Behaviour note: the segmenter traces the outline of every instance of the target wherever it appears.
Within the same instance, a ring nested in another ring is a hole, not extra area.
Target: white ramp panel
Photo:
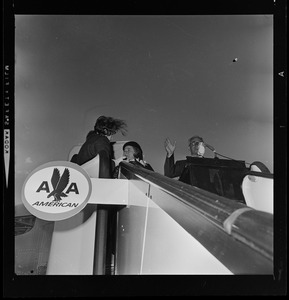
[[[273,197],[273,187],[274,183],[273,179],[260,177],[258,176],[248,175],[244,177],[242,184],[242,189],[245,199],[247,205],[252,208],[273,214],[273,208],[274,204]]]
[[[150,205],[148,213],[143,264],[141,274],[170,274],[213,275],[231,275],[232,273],[203,246],[185,230],[172,218],[152,201],[150,201]]]
[[[46,275],[93,275],[93,269],[94,247],[96,219],[96,212],[94,206],[87,206],[84,210],[71,218],[61,221],[55,222],[54,230],[52,238],[51,246]]]

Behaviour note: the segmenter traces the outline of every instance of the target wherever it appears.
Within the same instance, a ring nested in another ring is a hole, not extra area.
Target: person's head
[[[143,152],[139,144],[133,141],[132,141],[125,143],[123,146],[123,152],[125,157],[129,160],[137,159],[142,160],[143,160]]]
[[[106,136],[110,139],[112,135],[116,134],[119,131],[121,131],[122,135],[125,135],[127,131],[127,126],[125,122],[125,121],[119,119],[111,118],[113,117],[100,116],[96,121],[94,128],[94,130],[97,134],[101,135]]]
[[[192,156],[203,156],[204,152],[204,147],[199,147],[203,144],[201,143],[204,143],[203,138],[197,135],[196,135],[192,137],[188,140],[188,147]]]

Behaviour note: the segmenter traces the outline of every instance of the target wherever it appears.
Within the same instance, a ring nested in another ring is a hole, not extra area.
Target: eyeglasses
[[[189,147],[196,146],[197,146],[202,142],[198,141],[194,141],[190,143],[189,146]]]

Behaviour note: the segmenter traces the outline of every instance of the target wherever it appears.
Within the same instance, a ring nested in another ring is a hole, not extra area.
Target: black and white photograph
[[[174,3],[166,7],[132,1],[112,7],[92,7],[79,3],[63,8],[70,1],[63,1],[61,8],[46,1],[33,6],[34,1],[4,1],[3,125],[4,143],[3,169],[4,203],[4,297],[51,296],[95,297],[102,296],[287,295],[287,289],[287,237],[286,188],[287,116],[286,87],[287,71],[285,21],[287,1],[230,1],[219,1],[220,5],[203,2],[200,9]]]

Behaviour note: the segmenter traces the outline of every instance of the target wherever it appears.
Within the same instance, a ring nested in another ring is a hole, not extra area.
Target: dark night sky
[[[164,139],[168,137],[177,142],[175,159],[183,159],[188,153],[186,140],[197,133],[220,154],[249,163],[261,160],[273,173],[273,15],[250,15],[133,16],[93,15],[15,15],[15,51],[16,59],[15,70],[15,175],[16,199],[20,199],[21,188],[27,175],[41,164],[56,160],[67,160],[68,154],[74,145],[84,142],[86,134],[91,130],[98,116],[106,115],[126,120],[128,125],[128,135],[124,137],[118,133],[113,140],[135,140],[142,146],[146,160],[162,175],[165,156]],[[207,150],[204,157],[213,157],[213,153]]]

